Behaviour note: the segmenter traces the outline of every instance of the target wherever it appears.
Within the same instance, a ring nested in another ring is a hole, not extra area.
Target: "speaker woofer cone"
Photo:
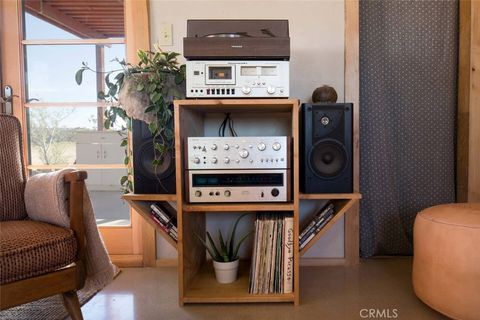
[[[136,152],[137,157],[133,157],[135,162],[140,164],[137,168],[143,176],[155,176],[159,179],[163,179],[167,177],[173,173],[175,168],[174,166],[175,162],[173,158],[171,152],[167,152],[164,156],[163,162],[155,169],[152,163],[154,156],[154,150],[152,141],[146,141],[138,148],[138,152]]]
[[[311,149],[309,153],[309,165],[314,174],[321,178],[334,178],[340,175],[345,169],[348,163],[348,155],[343,145],[336,140],[326,139],[317,142]]]

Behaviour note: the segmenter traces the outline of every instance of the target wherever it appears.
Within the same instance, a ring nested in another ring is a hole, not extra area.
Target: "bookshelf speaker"
[[[352,119],[353,103],[319,103],[317,104],[305,104],[301,105],[300,150],[300,190],[305,193],[351,193],[353,189],[353,179],[352,156],[353,152],[352,139],[352,130],[353,123]]]
[[[139,120],[132,120],[133,151],[133,164],[134,186],[134,192],[137,194],[173,194],[176,192],[175,173],[175,161],[174,152],[170,152],[166,154],[163,163],[155,169],[152,163],[154,156],[154,151],[151,134],[146,123]]]

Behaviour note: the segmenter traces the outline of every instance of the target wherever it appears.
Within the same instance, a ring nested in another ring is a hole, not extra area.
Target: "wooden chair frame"
[[[83,319],[78,298],[76,291],[84,287],[85,279],[85,257],[86,243],[84,222],[83,199],[84,181],[87,177],[86,171],[75,171],[65,175],[65,182],[70,184],[69,200],[70,222],[70,227],[74,232],[78,245],[77,260],[73,263],[56,271],[38,276],[9,283],[0,286],[0,306],[2,310],[57,294],[62,294],[64,304],[70,316],[74,320],[78,320]]]

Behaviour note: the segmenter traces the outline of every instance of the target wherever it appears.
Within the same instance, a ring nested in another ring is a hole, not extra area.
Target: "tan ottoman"
[[[413,286],[416,294],[421,300],[432,308],[454,319],[480,319],[480,203],[461,203],[435,206],[421,211],[415,219],[414,230]]]

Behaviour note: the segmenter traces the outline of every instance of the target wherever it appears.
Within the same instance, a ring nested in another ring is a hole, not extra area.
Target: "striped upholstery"
[[[0,284],[3,284],[51,272],[68,265],[76,260],[77,246],[76,239],[72,230],[40,222],[26,220],[22,221],[6,221],[0,222]]]
[[[23,164],[21,129],[18,119],[9,115],[0,114],[0,221],[25,219],[27,216],[24,203],[24,192],[26,179]]]

